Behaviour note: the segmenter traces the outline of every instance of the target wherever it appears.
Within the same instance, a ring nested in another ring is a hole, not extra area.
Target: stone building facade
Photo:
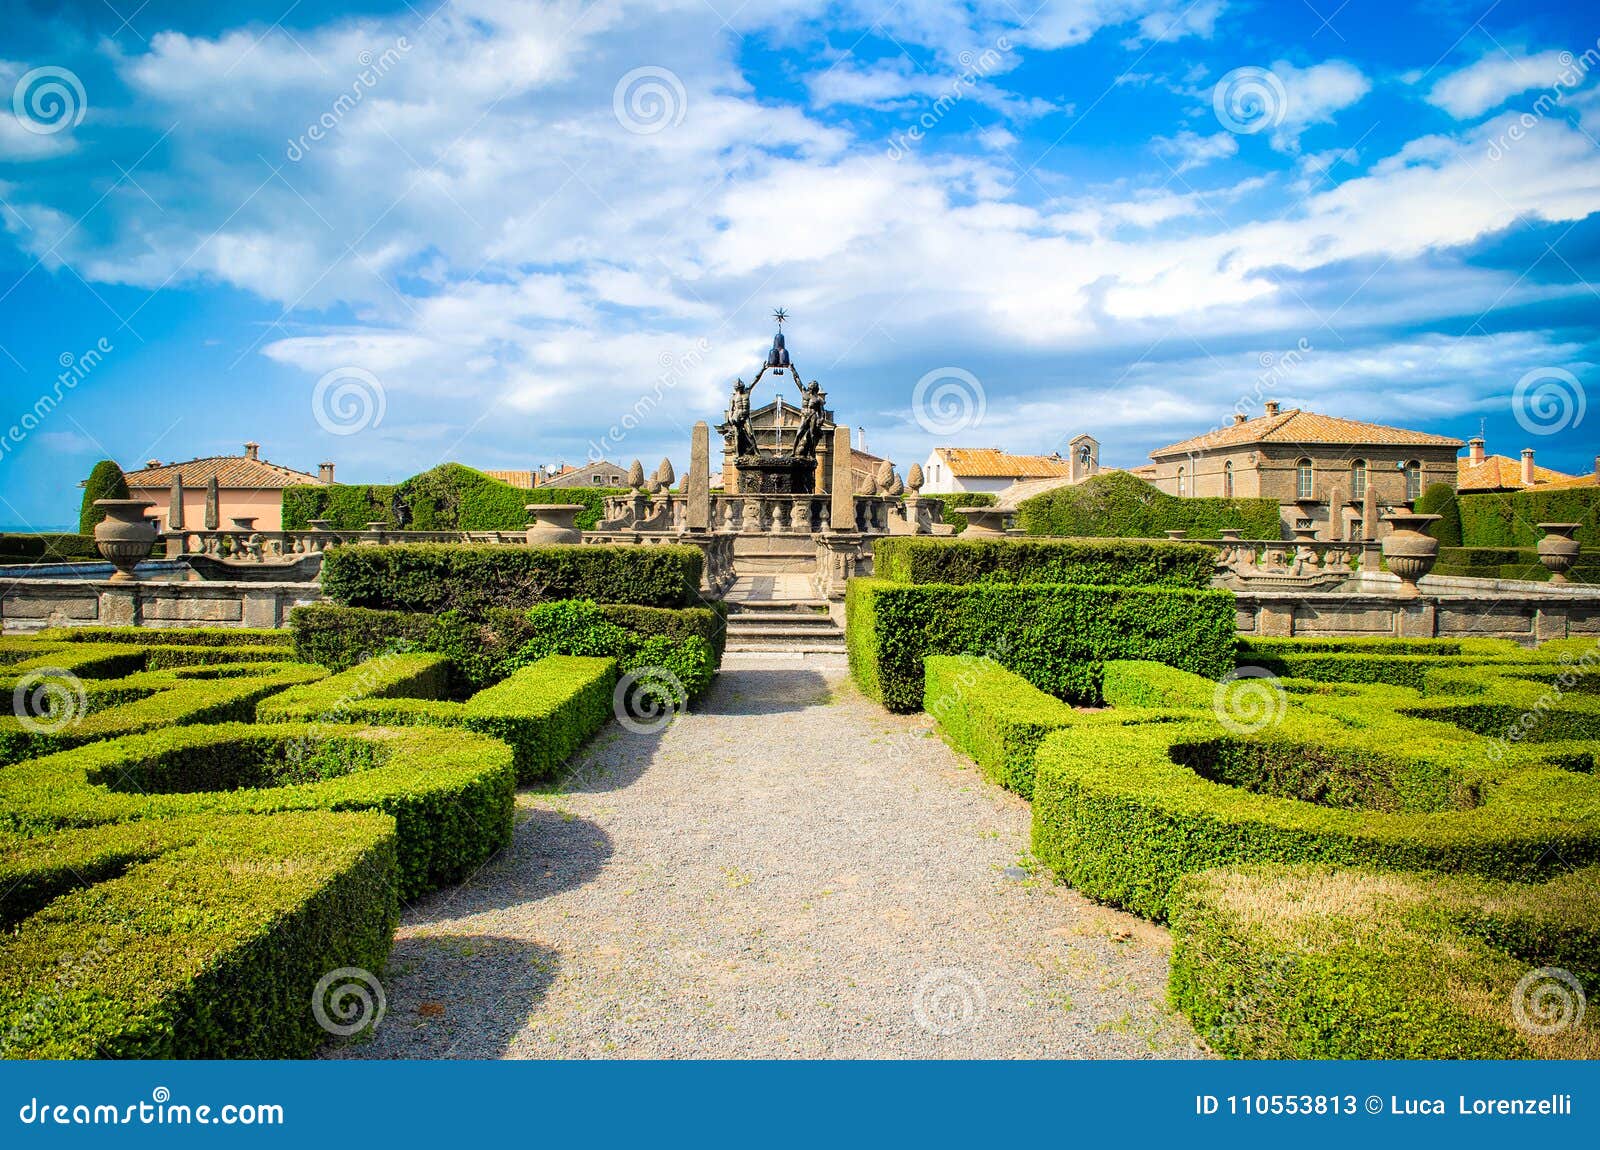
[[[1391,509],[1414,501],[1428,487],[1439,482],[1456,487],[1461,439],[1289,409],[1270,401],[1263,416],[1252,420],[1237,414],[1230,425],[1150,452],[1155,469],[1150,481],[1167,493],[1183,497],[1271,498],[1279,503],[1285,535],[1308,519],[1320,539],[1334,540],[1377,538],[1382,534],[1381,516]]]

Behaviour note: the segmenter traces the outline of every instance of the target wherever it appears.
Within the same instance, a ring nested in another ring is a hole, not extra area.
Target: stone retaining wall
[[[287,626],[289,611],[295,606],[320,601],[320,588],[314,584],[253,582],[115,582],[108,580],[71,581],[60,579],[15,580],[0,589],[0,628],[6,633],[20,633],[58,626],[103,625],[165,627],[207,626],[216,627],[277,628]]]

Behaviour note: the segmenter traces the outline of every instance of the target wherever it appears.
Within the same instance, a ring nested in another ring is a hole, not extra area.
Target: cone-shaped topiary
[[[1442,517],[1431,524],[1427,532],[1438,540],[1442,547],[1462,547],[1462,525],[1460,511],[1455,490],[1445,483],[1437,483],[1428,487],[1416,503],[1415,509],[1418,513],[1437,514]]]
[[[105,512],[94,506],[95,501],[101,499],[126,499],[131,497],[124,474],[118,464],[110,460],[103,460],[95,465],[86,481],[80,513],[80,534],[92,534],[97,524],[105,518]]]

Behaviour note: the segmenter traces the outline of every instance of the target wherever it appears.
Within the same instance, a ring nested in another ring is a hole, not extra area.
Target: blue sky
[[[1264,401],[1489,440],[1490,450],[1577,472],[1593,467],[1600,247],[1600,22],[1577,4],[1282,0],[981,0],[971,3],[683,2],[256,4],[62,0],[0,6],[0,262],[0,523],[44,527],[72,521],[81,477],[104,455],[129,465],[230,451],[255,438],[269,459],[309,470],[332,459],[342,480],[396,480],[444,460],[517,469],[589,455],[685,462],[689,424],[718,417],[732,375],[754,373],[780,305],[790,310],[789,347],[839,415],[903,465],[940,443],[1050,452],[1083,431],[1100,438],[1106,464],[1139,464],[1151,448],[1207,430]]]

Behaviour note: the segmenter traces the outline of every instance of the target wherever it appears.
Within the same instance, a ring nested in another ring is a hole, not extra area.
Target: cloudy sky
[[[718,417],[731,377],[754,373],[782,305],[796,362],[874,449],[909,463],[938,442],[1048,452],[1082,431],[1101,439],[1105,463],[1139,464],[1151,448],[1216,426],[1266,400],[1454,434],[1488,433],[1491,450],[1578,472],[1593,467],[1600,413],[1586,413],[1600,342],[1600,24],[1577,3],[1339,0],[845,0],[640,0],[197,4],[169,0],[14,0],[0,7],[0,277],[0,524],[50,526],[74,519],[78,480],[104,455],[128,465],[231,451],[255,438],[269,459],[306,469],[333,459],[343,480],[395,480],[449,458],[484,468],[523,468],[590,455],[685,462],[689,424]]]

